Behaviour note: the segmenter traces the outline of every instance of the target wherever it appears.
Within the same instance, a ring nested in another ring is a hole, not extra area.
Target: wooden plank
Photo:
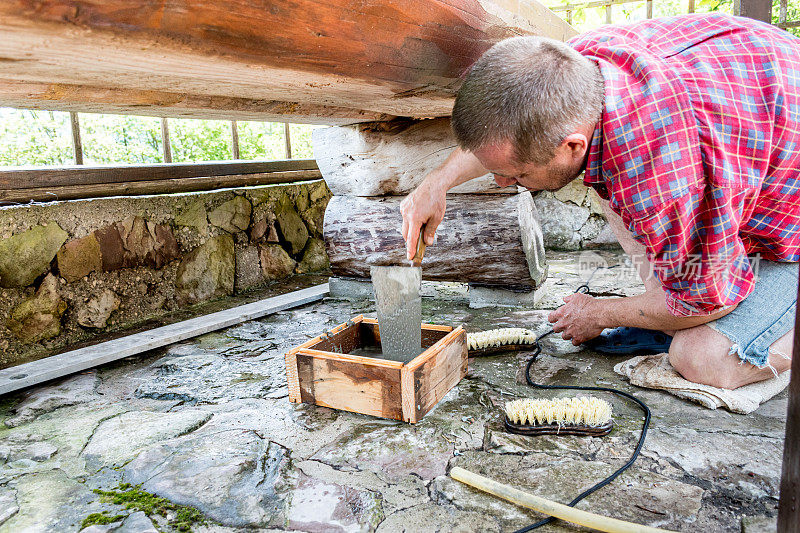
[[[4,394],[147,351],[220,329],[287,309],[320,300],[328,294],[328,283],[323,284],[229,309],[95,345],[64,353],[6,369],[0,370],[0,394]]]
[[[395,369],[399,369],[403,366],[402,362],[365,356],[336,353],[318,350],[311,348],[304,348],[294,352],[298,355],[312,356],[317,358],[338,361],[342,361],[367,366],[371,366]]]
[[[318,353],[308,354],[303,350],[296,353],[297,366],[300,384],[301,401],[322,406],[381,417],[402,420],[400,372],[400,368],[391,368],[381,365],[368,365],[343,358],[322,358]]]
[[[308,170],[306,171],[293,171],[227,176],[205,177],[178,179],[165,179],[153,181],[147,181],[53,187],[45,187],[26,189],[0,190],[0,206],[32,202],[40,202],[122,196],[169,194],[251,186],[300,183],[321,179],[320,171]]]
[[[780,488],[778,519],[778,533],[800,533],[800,333],[800,313],[798,313],[795,321],[793,353],[791,369],[791,379],[788,389],[789,391],[786,428],[784,444],[782,472]],[[798,298],[800,298],[800,287],[798,287]]]
[[[156,116],[164,118],[184,118],[226,120],[282,122],[339,125],[388,120],[393,119],[394,115],[371,111],[333,106],[248,98],[235,98],[223,95],[212,96],[179,94],[168,90],[158,91],[150,89],[125,89],[74,84],[0,79],[0,107],[5,107],[130,115]]]
[[[66,84],[137,92],[158,91],[196,99],[236,98],[344,108],[400,116],[448,116],[461,76],[482,53],[499,40],[521,34],[535,34],[563,40],[576,34],[571,27],[535,0],[508,2],[485,0],[387,0],[354,3],[348,0],[306,0],[266,3],[241,1],[174,0],[166,3],[125,0],[1,0],[0,9],[0,78],[11,81]],[[151,111],[170,102],[151,100],[143,106]],[[130,102],[129,96],[123,96],[121,102]]]
[[[71,166],[33,169],[22,167],[14,167],[0,171],[0,190],[116,183],[170,179],[224,176],[307,170],[319,170],[316,162],[312,159],[299,160],[200,162],[195,163],[161,164],[84,166]]]
[[[414,384],[416,419],[420,419],[440,401],[442,397],[466,375],[468,360],[466,333],[463,327],[459,327],[443,339],[435,356],[430,358],[415,369],[409,369],[414,375]]]

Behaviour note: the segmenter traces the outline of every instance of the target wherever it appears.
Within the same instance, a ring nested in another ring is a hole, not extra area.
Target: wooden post
[[[780,0],[779,9],[779,18],[778,23],[783,25],[786,21],[787,17],[787,7],[788,1],[786,0]]]
[[[70,112],[71,129],[73,144],[74,159],[76,165],[84,165],[83,151],[80,133],[80,125],[78,115],[76,112]]]
[[[797,331],[800,327],[800,314],[796,315],[795,330],[791,376],[789,387],[789,392],[782,472],[778,518],[778,533],[800,533],[800,527],[800,336]],[[797,293],[800,298],[800,286]]]
[[[605,23],[607,24],[611,24],[612,22],[612,7],[610,3],[609,3],[605,5]]]
[[[694,13],[696,8],[695,5],[695,0],[689,0],[688,7],[688,13]]]
[[[164,163],[172,163],[172,157],[170,141],[169,134],[168,119],[166,117],[162,117],[161,122],[162,141],[163,149]]]
[[[734,0],[734,14],[740,16],[748,17],[768,23],[771,23],[772,0]]]
[[[292,152],[290,132],[290,127],[289,123],[284,123],[285,147],[286,159],[292,159]]]
[[[237,121],[231,121],[232,145],[232,149],[233,159],[237,160],[241,159],[240,154],[239,138]]]
[[[653,0],[647,0],[646,3],[646,18],[648,19],[652,19],[653,17]],[[693,0],[690,0],[690,12],[693,12]]]

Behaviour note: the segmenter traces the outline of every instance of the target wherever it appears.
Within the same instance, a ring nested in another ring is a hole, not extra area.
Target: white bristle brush
[[[566,434],[600,436],[608,434],[613,426],[611,405],[607,401],[592,397],[573,397],[569,398],[545,399],[533,399],[529,398],[510,401],[505,404],[505,425],[507,430],[514,433],[529,435],[552,434]]]

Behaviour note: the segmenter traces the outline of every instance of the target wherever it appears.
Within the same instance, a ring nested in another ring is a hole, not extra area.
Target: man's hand
[[[442,190],[436,183],[424,182],[403,200],[400,207],[403,218],[402,233],[407,245],[407,256],[409,260],[413,259],[416,252],[420,229],[425,225],[424,240],[426,245],[433,245],[435,233],[444,216],[446,205],[446,190]]]
[[[591,296],[581,293],[576,293],[563,298],[565,304],[549,314],[548,319],[553,325],[553,330],[562,334],[562,338],[569,340],[576,346],[598,336],[605,328],[599,324],[599,318],[597,300]]]

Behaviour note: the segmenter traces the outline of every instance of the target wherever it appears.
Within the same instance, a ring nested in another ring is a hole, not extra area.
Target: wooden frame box
[[[285,356],[290,401],[294,403],[304,402],[332,408],[415,423],[434,407],[442,397],[466,375],[468,362],[466,332],[462,327],[422,324],[422,353],[408,363],[348,354],[358,347],[380,346],[380,334],[377,321],[359,316],[289,351]]]

